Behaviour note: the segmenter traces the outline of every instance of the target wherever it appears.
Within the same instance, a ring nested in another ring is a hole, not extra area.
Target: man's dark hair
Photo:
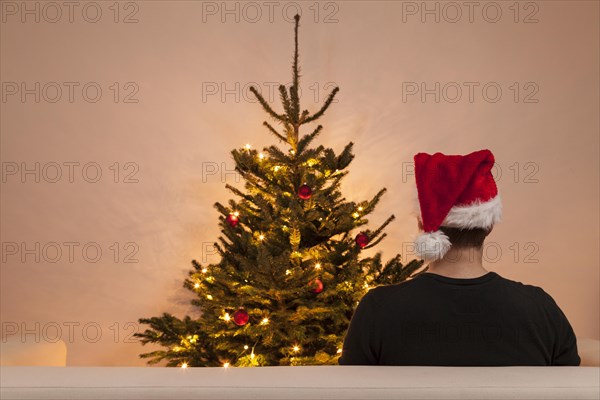
[[[445,234],[447,235],[453,247],[462,248],[469,247],[482,248],[485,239],[491,231],[491,229],[476,228],[464,229],[441,226],[439,229]]]

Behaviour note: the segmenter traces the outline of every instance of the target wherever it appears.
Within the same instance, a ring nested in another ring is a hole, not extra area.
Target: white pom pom
[[[438,230],[433,232],[428,232],[418,235],[414,242],[416,247],[415,251],[417,256],[423,259],[423,260],[432,261],[440,259],[447,253],[451,246],[449,239],[442,231]]]

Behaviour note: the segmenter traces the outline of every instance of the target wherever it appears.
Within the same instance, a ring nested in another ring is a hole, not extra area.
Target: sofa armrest
[[[293,367],[216,368],[97,367],[0,367],[0,396],[3,400],[16,399],[80,398],[97,399],[278,399],[368,399],[396,398],[416,399],[598,399],[600,395],[600,368],[596,367],[412,367],[380,366],[301,366]]]

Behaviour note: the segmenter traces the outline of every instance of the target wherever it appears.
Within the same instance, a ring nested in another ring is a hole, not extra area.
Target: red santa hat
[[[495,160],[490,150],[481,150],[465,155],[452,155],[419,153],[414,156],[415,174],[422,228],[424,232],[417,237],[415,241],[417,255],[425,260],[434,260],[441,259],[451,246],[449,239],[439,228],[443,226],[463,229],[480,228],[489,229],[500,220],[502,212],[501,200],[491,171]]]

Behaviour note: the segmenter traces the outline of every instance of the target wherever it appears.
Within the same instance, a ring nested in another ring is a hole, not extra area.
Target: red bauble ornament
[[[321,280],[319,279],[313,279],[309,284],[309,285],[312,289],[313,293],[317,293],[317,294],[322,292],[324,288],[324,286]]]
[[[360,248],[364,248],[369,242],[369,238],[366,234],[361,232],[361,233],[358,234],[355,239],[356,243]]]
[[[239,326],[243,326],[247,323],[249,319],[249,315],[243,308],[239,308],[234,314],[233,317],[234,323]]]
[[[306,184],[304,184],[298,189],[298,193],[297,193],[300,198],[305,200],[310,199],[312,195],[312,191],[311,187]]]
[[[232,227],[234,227],[238,225],[239,220],[237,216],[233,214],[229,214],[226,219],[226,222]]]

